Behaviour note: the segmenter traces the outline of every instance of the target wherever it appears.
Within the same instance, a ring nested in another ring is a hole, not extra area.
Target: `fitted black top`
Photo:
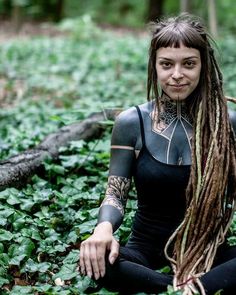
[[[136,244],[148,249],[153,249],[162,251],[169,237],[181,222],[183,218],[185,210],[185,192],[189,178],[190,172],[190,165],[174,165],[163,163],[154,158],[147,148],[146,146],[143,119],[139,108],[137,107],[140,123],[140,127],[142,139],[142,148],[135,162],[133,172],[134,180],[137,192],[138,202],[138,208],[135,215],[129,244],[135,245]]]

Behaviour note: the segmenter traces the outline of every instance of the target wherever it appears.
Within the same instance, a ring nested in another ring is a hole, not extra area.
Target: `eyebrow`
[[[185,58],[182,60],[193,59],[199,59],[199,57],[197,56],[190,56]],[[167,61],[172,61],[173,59],[165,57],[160,56],[159,58],[158,56],[158,59],[169,60]]]

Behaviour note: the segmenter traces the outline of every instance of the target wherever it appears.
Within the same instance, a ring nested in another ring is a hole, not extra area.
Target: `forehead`
[[[176,60],[190,58],[196,58],[200,59],[200,53],[198,49],[192,48],[187,47],[183,45],[181,45],[181,46],[177,48],[175,47],[162,47],[158,49],[157,50],[157,54],[156,56],[158,60],[160,58]]]

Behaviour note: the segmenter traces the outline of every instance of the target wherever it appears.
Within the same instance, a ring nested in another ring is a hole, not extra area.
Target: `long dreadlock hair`
[[[185,294],[192,294],[198,290],[202,294],[206,294],[200,281],[199,277],[211,268],[218,246],[223,243],[235,209],[236,191],[236,140],[228,117],[227,100],[223,93],[222,81],[223,81],[221,72],[217,63],[212,45],[212,40],[199,19],[189,14],[182,14],[174,18],[165,19],[153,24],[153,33],[149,53],[147,89],[147,100],[156,99],[157,109],[160,107],[156,67],[156,52],[159,47],[172,47],[179,48],[182,43],[185,47],[199,49],[202,64],[199,83],[195,90],[187,100],[194,120],[192,148],[192,162],[190,176],[186,192],[186,212],[182,222],[167,242],[165,249],[166,256],[171,262],[174,273],[174,290],[182,289]],[[173,247],[173,253],[168,253],[171,244]]]

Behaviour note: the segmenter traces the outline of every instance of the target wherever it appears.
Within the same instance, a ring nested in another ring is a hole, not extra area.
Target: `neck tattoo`
[[[150,115],[152,119],[153,124],[152,129],[154,132],[160,134],[165,131],[165,129],[169,127],[174,121],[179,120],[184,121],[191,128],[193,124],[193,120],[191,116],[185,103],[186,102],[178,101],[173,101],[166,99],[165,101],[161,101],[160,107],[160,111],[159,115],[156,108],[154,108]]]

